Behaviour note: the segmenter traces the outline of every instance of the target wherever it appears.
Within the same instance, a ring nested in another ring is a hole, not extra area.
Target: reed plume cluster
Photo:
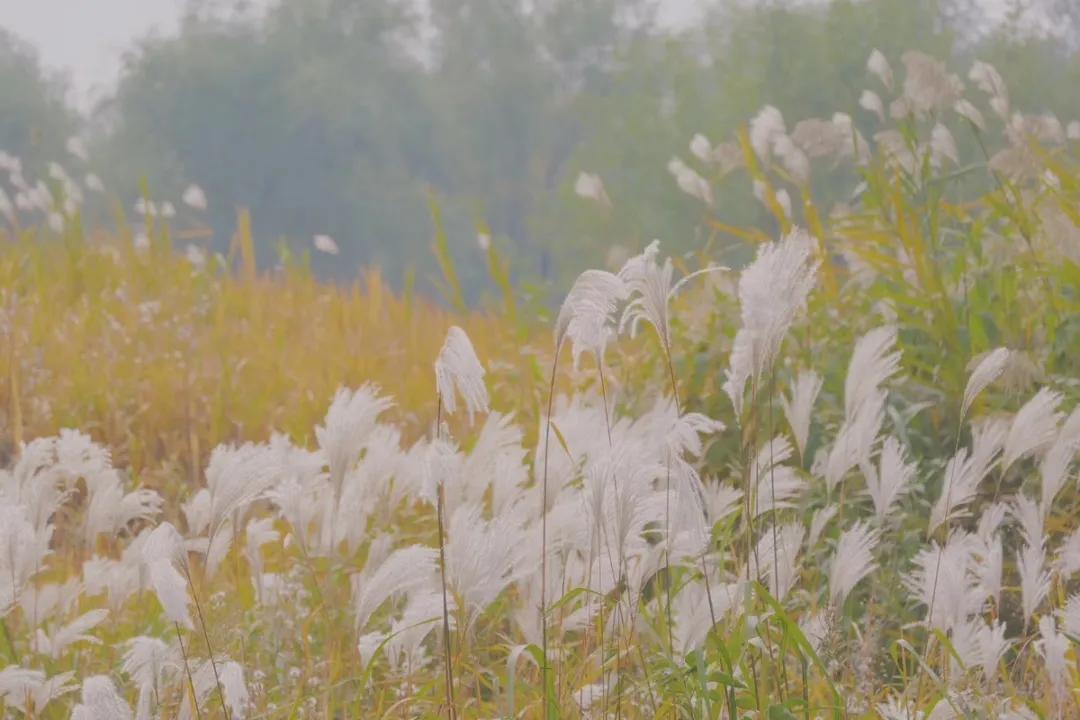
[[[1063,719],[1080,715],[1080,528],[1075,481],[1080,440],[1080,172],[1075,161],[1080,125],[1016,112],[995,69],[977,62],[965,82],[933,57],[907,52],[900,74],[875,50],[860,106],[879,129],[867,138],[849,114],[799,121],[790,132],[779,109],[766,107],[729,141],[716,146],[702,133],[668,167],[679,187],[701,204],[703,228],[753,247],[743,258],[666,257],[656,240],[617,267],[585,270],[568,289],[549,335],[484,317],[439,316],[439,336],[409,345],[409,397],[395,397],[371,377],[335,389],[319,419],[287,407],[288,434],[243,427],[208,452],[188,425],[178,454],[157,463],[138,427],[128,426],[122,454],[140,464],[117,462],[111,428],[90,426],[31,436],[35,417],[71,395],[31,376],[55,336],[26,317],[44,311],[32,284],[12,283],[4,296],[6,426],[14,440],[9,466],[0,472],[0,701],[6,715],[111,720],[130,718],[441,717]],[[80,257],[121,256],[134,268],[163,263],[249,313],[243,293],[267,293],[301,280],[249,278],[234,284],[228,257],[216,269],[140,240],[132,249],[103,244]],[[748,179],[765,215],[760,229],[732,229],[710,213],[726,182]],[[856,178],[855,189],[823,214],[812,178],[823,169]],[[63,232],[79,209],[34,192],[18,208],[47,211],[43,233]],[[574,185],[583,200],[618,209],[598,174],[587,173]],[[26,240],[13,239],[9,257],[35,257]],[[340,310],[347,301],[331,292],[315,303]],[[184,396],[188,414],[208,405]],[[372,312],[399,312],[393,298]],[[104,317],[111,305],[82,301]],[[189,188],[189,207],[207,203]]]

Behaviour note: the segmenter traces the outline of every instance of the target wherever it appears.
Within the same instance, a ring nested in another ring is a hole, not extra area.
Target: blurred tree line
[[[700,204],[680,193],[665,168],[673,155],[689,156],[688,141],[698,131],[719,142],[767,103],[781,109],[789,122],[846,111],[859,124],[870,122],[857,100],[869,83],[864,62],[875,46],[895,62],[907,48],[953,57],[964,73],[974,56],[992,63],[1004,74],[1019,108],[1054,111],[1064,120],[1080,117],[1080,12],[1072,0],[1004,0],[1006,21],[990,21],[985,0],[839,0],[817,3],[722,0],[709,3],[701,21],[675,32],[659,25],[657,0],[275,0],[264,13],[231,12],[220,0],[192,0],[178,36],[147,38],[129,53],[117,91],[89,117],[78,117],[63,104],[61,82],[42,73],[30,50],[5,34],[0,41],[0,146],[32,163],[63,156],[63,140],[78,127],[88,140],[92,166],[127,210],[140,192],[175,201],[189,181],[204,188],[219,248],[229,240],[238,206],[250,208],[263,259],[271,260],[278,237],[304,252],[316,232],[335,237],[342,253],[312,257],[316,270],[341,280],[354,277],[360,265],[379,265],[394,283],[413,267],[422,279],[433,274],[431,200],[437,201],[464,286],[475,300],[487,276],[477,234],[486,233],[511,260],[515,277],[565,282],[566,273],[601,263],[614,244],[635,250],[656,236],[674,250],[698,249],[703,241]],[[717,187],[715,215],[734,225],[766,221],[743,175]],[[573,182],[582,170],[599,174],[613,203],[609,207],[576,197]]]

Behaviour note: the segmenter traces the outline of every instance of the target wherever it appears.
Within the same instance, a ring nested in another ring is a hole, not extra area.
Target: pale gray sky
[[[138,38],[150,32],[165,33],[176,32],[186,0],[0,0],[0,25],[37,47],[42,61],[48,69],[68,75],[75,102],[82,107],[86,107],[109,90],[117,77],[123,52]],[[710,0],[664,0],[664,15],[672,22],[685,21],[695,14],[695,8]]]
[[[0,0],[0,24],[37,48],[43,62],[48,69],[68,75],[76,102],[83,107],[115,81],[123,51],[129,47],[134,39],[151,31],[175,32],[185,0]]]
[[[83,109],[108,92],[117,78],[123,52],[131,46],[134,40],[151,32],[162,33],[176,32],[186,0],[0,0],[0,24],[38,48],[43,63],[51,70],[63,73],[69,78],[73,101]],[[679,25],[692,21],[711,0],[662,0],[662,17],[668,24]],[[997,15],[1000,11],[1001,0],[983,0]],[[256,5],[267,0],[256,0]]]

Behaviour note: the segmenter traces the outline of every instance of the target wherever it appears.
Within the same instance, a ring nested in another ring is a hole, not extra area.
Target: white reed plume
[[[1067,636],[1058,632],[1054,618],[1049,615],[1045,615],[1040,618],[1038,625],[1040,639],[1035,642],[1036,650],[1043,659],[1048,679],[1055,704],[1059,709],[1068,701],[1069,664],[1067,654],[1071,644]]]
[[[87,642],[95,644],[101,644],[99,639],[87,633],[105,620],[109,613],[104,609],[97,609],[86,612],[73,620],[57,628],[49,634],[38,628],[32,645],[34,652],[57,659],[66,651],[68,647],[78,642]]]
[[[980,61],[975,61],[968,76],[972,82],[990,97],[991,107],[1000,118],[1007,120],[1011,114],[1008,90],[1002,78],[996,69],[990,64]]]
[[[921,116],[951,108],[962,95],[963,85],[959,78],[946,70],[944,63],[926,54],[915,51],[907,51],[902,57],[906,72],[903,89],[904,98],[909,109],[917,115]]]
[[[621,276],[601,270],[586,270],[575,280],[560,309],[555,325],[555,342],[558,347],[566,340],[570,340],[575,366],[582,352],[592,352],[599,364],[603,362],[604,350],[616,333],[615,314],[619,305],[627,298],[630,288]]]
[[[1077,406],[1064,421],[1056,437],[1040,463],[1041,491],[1040,509],[1044,518],[1048,517],[1054,500],[1070,478],[1069,471],[1075,456],[1080,447],[1080,406]]]
[[[974,401],[983,390],[999,378],[1003,373],[1009,361],[1010,355],[1009,348],[999,347],[981,356],[970,375],[964,392],[961,413],[961,420],[965,417]]]
[[[868,473],[866,479],[868,493],[871,497],[877,517],[881,520],[885,519],[897,501],[912,488],[912,482],[916,476],[917,468],[915,463],[907,463],[904,450],[899,441],[890,435],[884,442],[879,458],[877,472]]]
[[[43,671],[23,668],[17,665],[9,665],[0,671],[0,697],[8,708],[18,711],[27,717],[40,716],[48,704],[58,698],[77,690],[78,686],[67,684],[74,677],[74,672],[63,672],[47,678]]]
[[[776,528],[764,530],[754,550],[749,556],[749,567],[751,578],[764,578],[770,593],[781,602],[796,584],[799,574],[797,558],[805,536],[805,528],[799,523],[789,523]]]
[[[340,494],[345,475],[357,463],[366,444],[378,425],[380,416],[394,405],[393,400],[381,394],[378,385],[366,383],[354,391],[344,387],[337,390],[327,411],[323,424],[315,428],[315,435],[323,459],[330,473],[330,480],[336,494]]]
[[[84,679],[82,685],[81,702],[74,707],[72,713],[72,720],[133,720],[133,714],[131,708],[120,695],[111,679],[103,675],[96,675]]]
[[[182,194],[182,202],[193,209],[201,211],[205,211],[208,206],[207,199],[205,194],[201,187],[195,184],[189,184]]]
[[[53,529],[50,523],[41,528],[36,528],[27,520],[28,510],[24,505],[0,506],[0,617],[4,616],[14,608],[31,579],[42,570],[45,559],[50,553],[50,543]]]
[[[460,395],[471,423],[476,412],[487,412],[489,404],[488,392],[484,380],[485,372],[465,331],[458,326],[451,326],[434,365],[437,391],[440,401],[448,414],[453,414],[457,408],[457,396]]]
[[[830,598],[834,605],[841,606],[855,586],[860,581],[876,569],[877,565],[873,558],[873,551],[878,542],[879,533],[871,528],[865,521],[859,521],[840,536],[829,575],[829,586]]]
[[[313,247],[318,251],[328,255],[337,256],[340,252],[339,246],[330,235],[324,234],[318,234],[312,237]]]
[[[969,101],[965,98],[962,98],[956,102],[953,108],[957,115],[963,118],[973,125],[978,131],[985,131],[986,127],[984,118],[981,112]]]
[[[1017,461],[1028,456],[1037,454],[1049,447],[1057,436],[1062,415],[1057,409],[1062,399],[1060,394],[1044,386],[1027,402],[1021,408],[1014,417],[1005,440],[1002,459],[1002,473],[1006,471]]]
[[[603,182],[598,174],[581,171],[575,180],[574,191],[577,196],[594,201],[604,206],[611,207],[611,202]]]
[[[816,243],[804,230],[794,230],[777,243],[769,243],[761,247],[754,262],[742,271],[738,284],[742,325],[736,335],[724,387],[736,410],[736,415],[741,415],[745,384],[752,378],[755,382],[770,370],[784,338],[796,315],[804,306],[816,279],[817,263],[814,259]]]
[[[679,189],[709,206],[714,205],[714,198],[711,184],[695,170],[687,165],[679,157],[673,157],[666,167],[675,179]]]
[[[179,672],[182,666],[182,661],[177,651],[159,638],[144,636],[137,636],[126,641],[121,669],[129,676],[139,690],[139,697],[136,710],[136,720],[150,720],[155,698],[160,696],[160,688],[167,675]]]
[[[916,601],[927,608],[924,622],[930,629],[939,629],[947,632],[958,623],[979,612],[985,600],[977,580],[971,571],[977,546],[972,537],[957,532],[943,546],[931,541],[929,547],[919,551],[913,561],[915,567],[903,580],[904,585]]]
[[[792,384],[790,394],[781,396],[781,402],[785,416],[789,424],[799,452],[800,457],[805,457],[805,452],[812,420],[814,404],[823,384],[822,378],[812,370],[802,370],[798,374]]]
[[[875,114],[878,118],[880,122],[884,122],[885,116],[885,111],[883,103],[879,95],[871,90],[863,90],[859,100],[860,107]]]
[[[901,351],[895,349],[897,331],[895,326],[887,325],[869,331],[856,342],[848,368],[845,383],[845,418],[853,418],[859,406],[874,394],[884,381],[890,378],[900,370]]]
[[[1005,438],[1006,429],[1003,423],[989,420],[974,432],[971,452],[962,447],[946,465],[941,493],[931,512],[928,532],[932,533],[942,524],[955,517],[960,517],[966,507],[975,498],[980,483],[998,462],[998,456]]]
[[[187,561],[183,538],[172,524],[165,522],[159,525],[149,534],[142,548],[142,558],[148,570],[150,582],[159,601],[169,620],[189,629],[193,627],[188,608],[189,599],[185,577],[177,569],[177,565],[186,565]]]
[[[1045,530],[1042,515],[1036,502],[1021,494],[1015,498],[1010,511],[1020,524],[1024,546],[1017,554],[1017,567],[1021,583],[1022,607],[1026,623],[1030,621],[1039,606],[1049,593],[1052,578],[1045,566]]]
[[[750,122],[749,127],[750,143],[756,155],[763,161],[768,161],[771,156],[771,149],[776,138],[786,134],[786,126],[782,115],[779,110],[772,106],[764,106]]]
[[[412,546],[395,550],[377,567],[365,568],[364,572],[353,576],[353,607],[357,629],[363,629],[371,616],[388,598],[405,596],[434,582],[436,567],[436,550],[420,546]]]
[[[892,90],[893,80],[893,74],[892,69],[887,59],[876,47],[872,51],[867,61],[867,70],[873,74],[879,79],[886,89]]]
[[[936,123],[932,130],[930,142],[931,156],[931,162],[936,167],[942,167],[946,159],[954,165],[959,164],[959,154],[955,140],[950,130],[941,123]]]
[[[230,660],[223,663],[220,676],[221,684],[224,690],[225,699],[229,713],[234,720],[245,720],[248,714],[250,697],[244,675],[243,667],[239,663]]]

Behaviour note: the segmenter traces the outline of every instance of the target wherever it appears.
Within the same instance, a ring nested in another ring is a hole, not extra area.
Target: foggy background
[[[378,266],[396,284],[414,271],[420,287],[434,271],[432,206],[438,207],[467,292],[474,299],[487,283],[477,236],[489,236],[510,260],[514,280],[522,285],[561,278],[568,269],[601,263],[614,246],[635,249],[657,236],[676,252],[702,246],[700,208],[677,190],[665,167],[672,156],[690,154],[686,144],[696,131],[723,140],[766,103],[780,108],[789,122],[847,112],[872,136],[873,117],[857,105],[868,82],[864,61],[875,46],[896,64],[905,49],[921,49],[951,60],[962,75],[976,57],[996,64],[1025,111],[1053,110],[1064,121],[1080,117],[1080,12],[1070,0],[845,0],[806,2],[711,0],[258,0],[240,3],[214,0],[0,0],[0,149],[22,159],[28,175],[47,177],[48,162],[57,161],[73,175],[94,173],[106,189],[88,205],[86,222],[108,227],[131,219],[140,196],[178,207],[175,227],[210,229],[190,235],[211,250],[226,248],[240,208],[250,208],[261,262],[269,264],[283,252],[309,253],[314,235],[330,235],[341,250],[337,257],[315,252],[310,262],[326,278],[350,281],[362,266]],[[715,214],[732,225],[765,221],[744,180],[720,186]],[[609,208],[574,194],[574,181],[582,171],[599,174],[613,203]],[[209,207],[200,213],[184,206],[180,195],[192,182],[204,189]],[[86,153],[70,153],[72,136]]]

